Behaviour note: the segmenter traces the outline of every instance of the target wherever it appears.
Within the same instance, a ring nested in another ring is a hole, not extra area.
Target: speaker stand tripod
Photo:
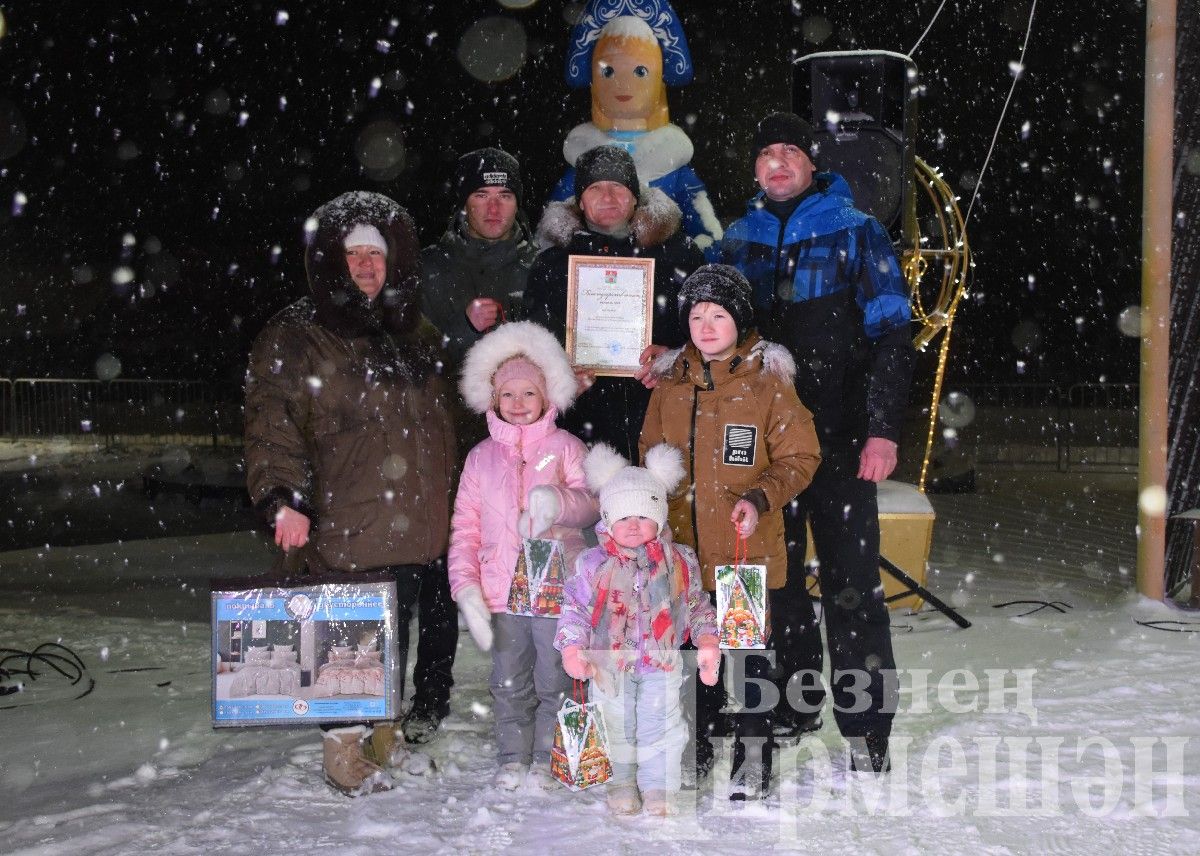
[[[971,627],[971,622],[951,607],[934,595],[899,567],[884,556],[880,554],[879,561],[881,569],[905,586],[905,590],[891,595],[885,598],[886,602],[890,603],[915,594],[922,598],[928,604],[946,616],[961,628],[966,629]]]

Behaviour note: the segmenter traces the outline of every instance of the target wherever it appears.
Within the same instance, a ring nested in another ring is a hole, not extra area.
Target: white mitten
[[[518,523],[518,534],[523,538],[537,538],[546,532],[557,521],[562,509],[557,493],[552,487],[541,485],[533,488],[529,491],[526,511],[521,514]]]
[[[459,591],[456,598],[460,613],[465,621],[472,637],[482,651],[488,651],[492,647],[493,637],[491,614],[484,601],[481,589],[476,586],[470,586]]]

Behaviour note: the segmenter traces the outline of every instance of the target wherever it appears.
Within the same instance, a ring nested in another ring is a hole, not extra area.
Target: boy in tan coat
[[[750,284],[735,267],[706,264],[686,279],[679,296],[680,319],[688,328],[691,342],[680,350],[666,353],[655,364],[656,386],[649,405],[639,443],[642,452],[663,441],[682,450],[688,475],[684,488],[669,499],[669,522],[676,541],[696,547],[705,590],[715,593],[715,568],[741,559],[742,563],[766,565],[769,593],[784,587],[788,567],[781,509],[809,484],[821,460],[811,415],[794,393],[795,364],[786,348],[764,341],[754,332]],[[765,793],[770,779],[770,757],[764,746],[772,731],[768,714],[756,711],[738,716],[737,737],[764,739],[737,742],[731,799],[757,798]],[[712,766],[713,750],[710,738],[726,696],[720,684],[713,688],[698,687],[697,773],[704,776]],[[764,676],[769,670],[768,658],[756,652],[743,652],[746,677]],[[750,711],[760,707],[759,684],[751,680],[745,689],[745,705]],[[767,643],[770,651],[787,640],[778,624]],[[737,549],[738,536],[745,539],[745,548]]]

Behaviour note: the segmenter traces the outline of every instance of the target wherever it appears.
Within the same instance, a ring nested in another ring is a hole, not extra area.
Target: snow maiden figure
[[[712,262],[723,233],[703,182],[690,165],[694,149],[691,141],[681,128],[669,122],[666,85],[681,86],[691,82],[694,67],[676,14],[666,0],[592,0],[572,32],[566,67],[566,82],[573,88],[592,86],[592,121],[577,126],[569,132],[562,150],[570,167],[551,193],[551,201],[564,201],[573,198],[575,160],[583,153],[601,145],[617,145],[632,154],[641,182],[662,190],[682,209],[684,231]]]

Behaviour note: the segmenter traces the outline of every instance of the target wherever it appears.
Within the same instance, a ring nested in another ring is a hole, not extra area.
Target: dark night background
[[[303,222],[318,205],[346,189],[371,188],[393,196],[415,215],[424,244],[437,239],[451,211],[446,185],[456,154],[483,145],[501,145],[523,160],[529,218],[536,222],[548,190],[564,168],[560,145],[568,129],[591,116],[588,92],[569,90],[561,77],[572,4],[547,0],[513,11],[496,2],[397,3],[83,2],[3,3],[8,29],[0,47],[0,376],[94,377],[100,355],[117,356],[125,378],[188,378],[240,382],[250,341],[268,317],[305,291],[301,250]],[[1117,331],[1120,310],[1138,302],[1144,6],[1136,0],[1111,0],[1081,13],[1076,4],[1039,3],[1025,65],[968,230],[977,267],[956,327],[949,377],[959,381],[1015,382],[1137,381],[1137,341]],[[670,90],[671,116],[696,143],[695,167],[707,184],[723,223],[739,215],[754,186],[748,138],[758,116],[788,106],[790,59],[813,51],[876,48],[909,52],[940,2],[677,2],[698,74],[690,87]],[[1029,12],[1029,0],[951,0],[915,56],[924,83],[917,154],[942,170],[966,206],[1012,78]],[[511,79],[493,84],[475,80],[457,58],[463,34],[488,15],[511,20],[526,37],[526,59]],[[386,142],[401,132],[404,152]]]

